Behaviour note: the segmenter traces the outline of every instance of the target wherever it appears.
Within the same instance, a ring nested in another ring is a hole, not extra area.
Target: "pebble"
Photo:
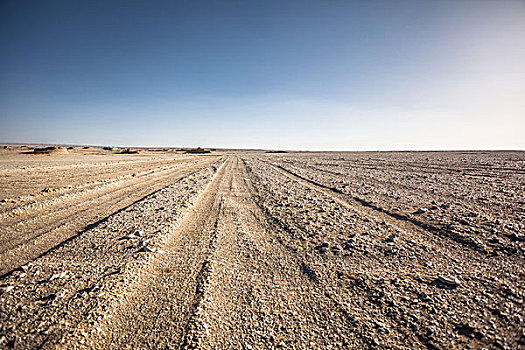
[[[419,298],[423,301],[431,301],[431,298],[425,293],[421,293],[419,296]]]
[[[439,275],[437,281],[443,284],[445,284],[451,286],[459,286],[461,282],[455,277],[454,276],[446,275]]]
[[[92,288],[91,286],[90,292],[96,292],[102,289],[103,289],[103,285],[98,284],[94,285]]]
[[[164,250],[157,248],[151,248],[147,246],[144,246],[143,248],[138,251],[143,252],[157,252],[161,254],[164,254],[165,252]]]
[[[320,252],[325,253],[329,250],[330,243],[326,241],[323,241],[320,245],[315,248],[318,249]]]
[[[67,271],[65,271],[60,273],[54,274],[47,280],[49,281],[53,281],[53,280],[62,278],[66,276],[67,275]]]
[[[393,242],[397,239],[397,235],[396,234],[392,234],[387,238],[386,242]]]
[[[135,247],[145,247],[150,240],[148,239],[146,240],[144,240],[139,242],[135,244]]]
[[[135,234],[137,233],[134,232],[132,233],[127,235],[122,238],[127,239],[131,239],[138,238],[139,236]]]
[[[6,293],[7,293],[14,289],[14,286],[6,286],[4,287],[0,287],[0,295]]]
[[[379,334],[388,334],[390,333],[388,329],[386,328],[380,328],[378,331]]]
[[[338,245],[336,245],[332,247],[331,250],[336,254],[338,254],[342,250],[340,246]]]

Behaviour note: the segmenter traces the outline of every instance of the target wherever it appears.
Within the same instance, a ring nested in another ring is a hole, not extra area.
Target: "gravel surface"
[[[0,204],[0,219],[3,223],[0,227],[0,275],[8,273],[44,253],[66,239],[79,235],[91,225],[105,218],[149,194],[170,184],[176,179],[181,178],[213,162],[213,158],[206,159],[198,158],[163,159],[160,163],[157,157],[150,157],[149,161],[143,157],[139,160],[116,161],[110,162],[107,156],[97,158],[89,155],[85,162],[77,165],[56,165],[68,159],[57,159],[48,156],[45,165],[33,169],[28,173],[23,169],[12,169],[8,171],[0,172],[2,187],[15,193],[19,193],[19,183],[25,183],[25,188],[32,190],[32,194],[4,199]],[[13,183],[11,178],[16,175],[18,180]],[[38,174],[40,170],[45,175],[44,179]],[[52,168],[56,172],[53,177]]]
[[[139,154],[127,156],[124,163],[101,170],[95,157],[53,167],[58,155],[48,156],[47,174],[60,190],[37,194],[34,203],[22,196],[19,203],[20,217],[7,215],[13,211],[11,200],[3,201],[1,234],[4,275],[0,282],[0,348],[85,348],[268,349],[425,348],[438,349],[463,348],[525,349],[523,297],[524,263],[524,152],[308,153],[267,154],[260,152],[234,152],[195,157]],[[58,179],[66,169],[81,178],[70,188]],[[0,167],[12,173],[22,170],[24,162],[15,158]],[[75,229],[52,230],[54,223],[66,222],[69,215]],[[39,252],[23,255],[18,245],[33,247]],[[2,186],[9,189],[13,178],[8,176]],[[118,191],[130,202],[116,201]],[[31,234],[30,226],[47,234]],[[14,250],[19,260],[6,258]],[[98,169],[90,180],[88,168]],[[15,188],[5,198],[14,198]],[[63,216],[49,213],[63,210]]]

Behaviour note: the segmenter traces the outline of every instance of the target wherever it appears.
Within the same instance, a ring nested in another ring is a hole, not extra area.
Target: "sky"
[[[130,146],[248,148],[304,150],[386,150],[525,149],[525,0],[392,0],[210,1],[71,0],[53,1],[0,0],[0,142],[53,143]]]

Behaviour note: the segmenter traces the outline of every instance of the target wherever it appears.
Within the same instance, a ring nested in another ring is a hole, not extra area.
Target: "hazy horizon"
[[[401,1],[394,3],[386,1],[349,2],[335,1],[287,1],[247,2],[177,1],[87,2],[53,1],[28,5],[20,2],[2,2],[0,40],[0,142],[110,145],[136,147],[194,147],[308,150],[525,150],[525,5],[524,1]]]

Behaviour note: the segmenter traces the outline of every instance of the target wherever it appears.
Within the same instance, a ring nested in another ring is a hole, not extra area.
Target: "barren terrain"
[[[113,150],[79,149],[39,155],[17,147],[0,151],[0,348],[40,348],[297,349],[398,348],[461,349],[468,348],[525,349],[524,307],[525,251],[525,152],[407,152],[307,153],[222,152],[194,154],[149,150],[134,154]]]

